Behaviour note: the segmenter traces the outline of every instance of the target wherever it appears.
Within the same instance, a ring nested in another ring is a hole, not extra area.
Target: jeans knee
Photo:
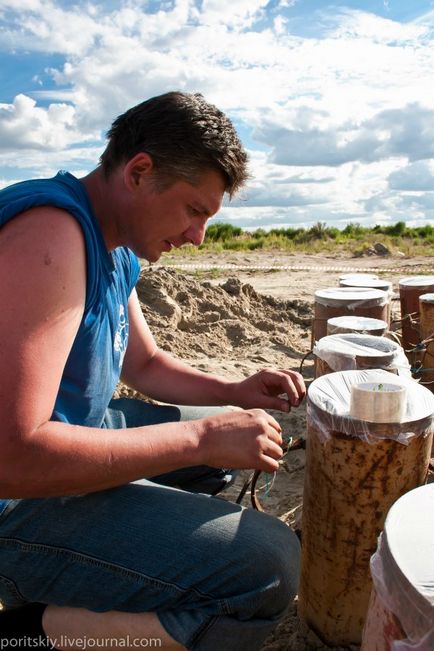
[[[257,533],[255,549],[250,558],[251,571],[258,581],[258,588],[262,593],[263,597],[261,611],[261,617],[278,617],[282,615],[297,594],[300,574],[300,562],[301,550],[298,538],[290,528],[277,519],[266,516],[266,520],[262,519],[261,526]]]
[[[269,561],[271,571],[278,577],[278,581],[272,603],[277,615],[285,611],[296,595],[298,591],[300,572],[300,564],[301,550],[299,540],[293,531],[286,525],[278,521],[280,531],[277,535],[277,527],[276,530],[276,540],[272,550],[269,553],[271,561]]]

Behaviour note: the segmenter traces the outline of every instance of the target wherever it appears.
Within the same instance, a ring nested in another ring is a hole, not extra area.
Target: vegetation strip
[[[195,270],[197,269],[209,271],[213,270],[260,271],[321,271],[365,273],[368,272],[397,273],[414,275],[417,271],[417,274],[433,274],[433,267],[426,267],[419,265],[415,265],[410,268],[405,266],[396,268],[370,267],[359,268],[351,266],[326,266],[304,265],[242,265],[227,263],[223,264],[213,263],[174,263],[161,263],[149,265],[147,264],[142,268],[148,268],[150,265],[153,269],[164,268],[169,268],[185,270]]]

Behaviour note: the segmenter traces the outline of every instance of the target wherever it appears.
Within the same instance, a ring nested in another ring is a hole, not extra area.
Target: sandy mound
[[[220,286],[215,286],[208,282],[199,282],[171,270],[160,269],[156,271],[144,271],[136,287],[144,315],[160,346],[183,358],[199,358],[203,356],[227,356],[233,353],[243,358],[242,349],[264,343],[264,336],[269,343],[297,351],[300,327],[306,330],[310,325],[313,311],[309,303],[302,301],[284,301],[258,294],[250,284],[243,284],[236,278],[230,278]],[[264,356],[263,362],[269,362]]]

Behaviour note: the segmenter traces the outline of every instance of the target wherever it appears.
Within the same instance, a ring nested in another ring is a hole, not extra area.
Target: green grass
[[[268,231],[258,229],[252,232],[244,231],[240,228],[226,223],[215,223],[208,226],[203,244],[198,247],[188,246],[171,253],[176,255],[193,254],[203,252],[242,251],[246,252],[257,250],[310,253],[343,252],[360,256],[377,242],[381,242],[393,253],[400,252],[408,256],[427,256],[434,255],[434,227],[430,225],[412,228],[401,222],[386,226],[376,225],[370,229],[357,224],[349,224],[342,230],[329,226],[320,222],[308,229],[300,228],[272,229]]]

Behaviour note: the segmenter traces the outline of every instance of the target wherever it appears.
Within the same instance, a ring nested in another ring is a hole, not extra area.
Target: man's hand
[[[230,393],[228,403],[247,409],[251,408],[274,409],[286,412],[290,412],[291,406],[298,406],[305,396],[306,390],[303,378],[299,373],[292,371],[268,369],[259,371],[259,372],[242,381],[234,383],[230,385]]]
[[[201,463],[214,467],[233,468],[243,469],[252,468],[272,473],[278,469],[278,461],[283,455],[281,429],[279,423],[271,416],[261,409],[251,409],[253,410],[227,412],[204,418],[199,421],[194,421],[201,430],[200,441],[201,455]]]

